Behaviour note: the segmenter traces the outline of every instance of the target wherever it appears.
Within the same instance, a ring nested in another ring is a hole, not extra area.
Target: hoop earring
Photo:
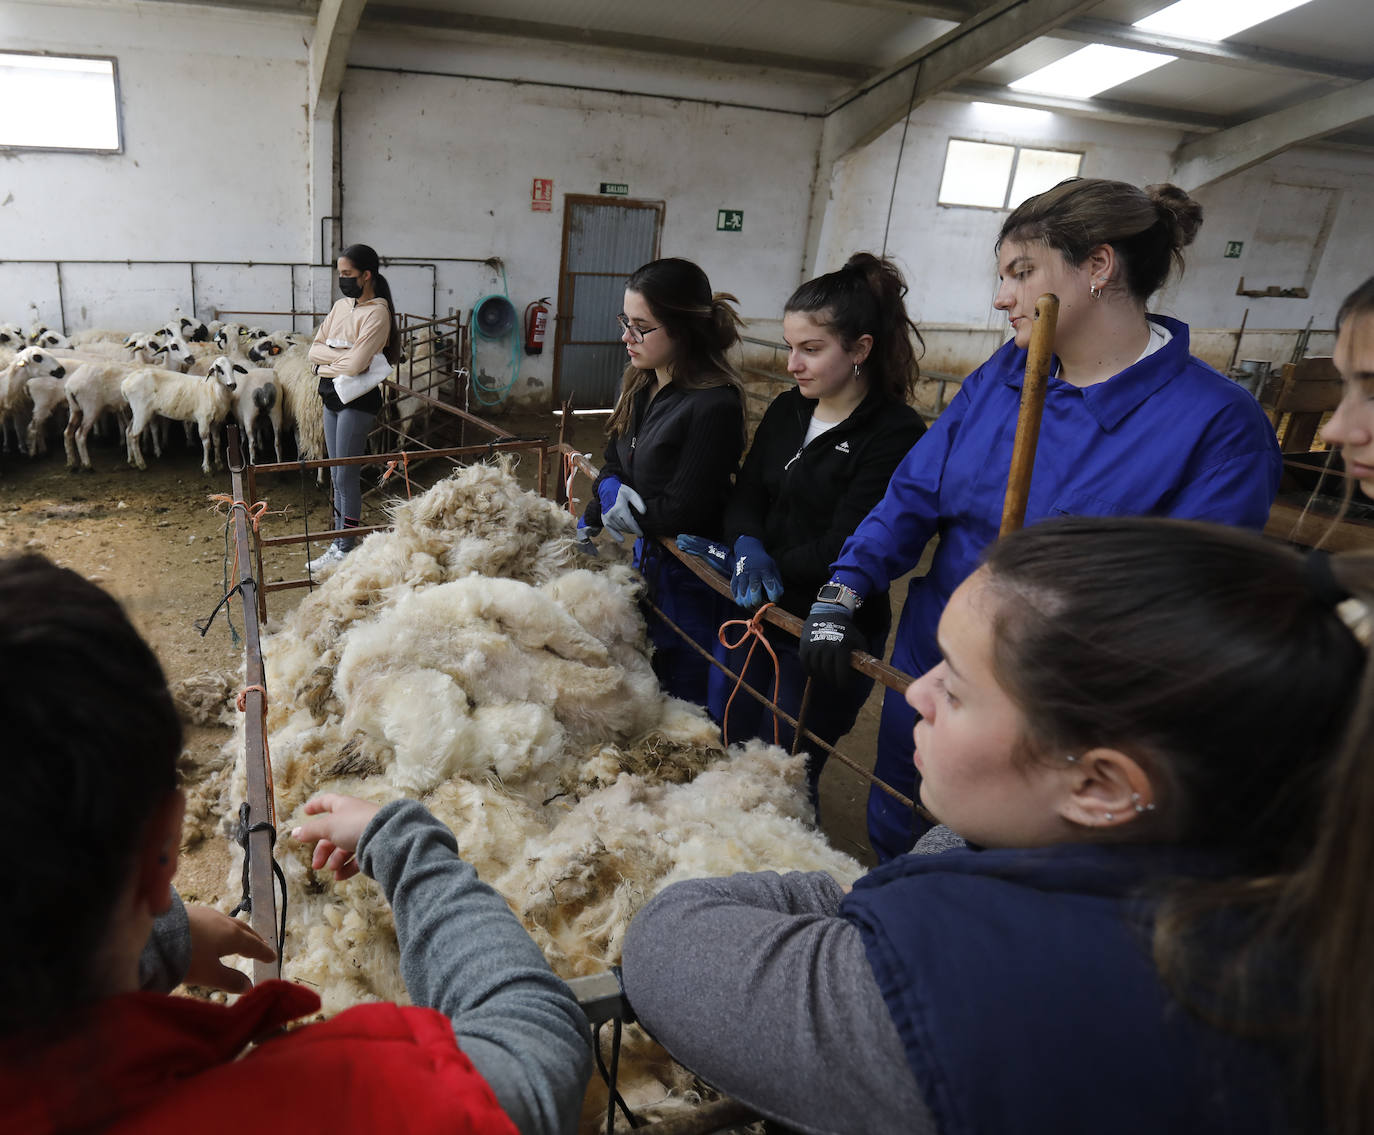
[[[1103,289],[1101,283],[1100,283],[1090,285],[1090,294],[1093,300],[1098,300],[1101,298]]]
[[[857,362],[853,364],[853,376],[856,381],[860,378],[860,368]]]

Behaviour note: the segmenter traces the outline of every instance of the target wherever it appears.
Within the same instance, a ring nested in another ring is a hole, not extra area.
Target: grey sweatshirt
[[[416,801],[402,800],[385,805],[366,827],[358,848],[358,865],[380,884],[393,911],[400,948],[402,974],[413,1003],[440,1011],[451,1019],[458,1044],[490,1085],[501,1105],[522,1135],[571,1135],[575,1130],[592,1064],[588,1022],[565,984],[551,972],[542,954],[499,894],[478,879],[473,868],[459,858],[454,834]],[[149,979],[144,988],[169,988],[177,983],[189,963],[190,943],[180,899],[159,919],[141,960],[140,976]]]
[[[682,882],[665,889],[634,917],[624,946],[623,979],[627,995],[641,1023],[679,1061],[720,1090],[792,1130],[813,1135],[936,1135],[935,1123],[921,1095],[901,1041],[871,969],[858,927],[837,916],[843,890],[827,873],[760,873]],[[934,853],[965,844],[945,828],[936,828],[918,843],[915,853]]]

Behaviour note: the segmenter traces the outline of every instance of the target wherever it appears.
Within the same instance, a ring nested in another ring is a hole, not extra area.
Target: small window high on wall
[[[1026,199],[1051,187],[1066,178],[1077,176],[1083,155],[1079,153],[950,139],[948,144],[944,171],[937,200],[938,204],[995,209],[1014,208]]]
[[[0,148],[16,148],[100,152],[118,152],[122,149],[116,64],[113,58],[60,56],[35,53],[0,53]]]

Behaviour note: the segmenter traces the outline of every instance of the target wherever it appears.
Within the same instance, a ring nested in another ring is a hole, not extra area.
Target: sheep
[[[319,791],[344,791],[378,801],[416,796],[455,831],[465,858],[507,899],[561,976],[585,975],[617,962],[628,920],[657,890],[680,878],[766,868],[825,870],[847,884],[862,870],[813,829],[802,759],[757,741],[725,753],[718,730],[700,709],[662,695],[652,671],[635,574],[626,566],[581,562],[572,551],[573,519],[550,502],[519,489],[506,462],[464,468],[393,512],[393,530],[370,535],[263,643],[277,826],[290,830],[307,798]],[[321,888],[310,871],[308,848],[279,846],[291,903],[285,960],[290,975],[317,988],[330,1014],[360,999],[404,999],[392,924],[375,884],[363,878]],[[634,1105],[658,1105],[691,1089],[692,1079],[641,1033],[631,1029],[621,1061],[621,1085]],[[220,798],[244,800],[243,726],[229,748],[238,761],[227,792],[206,785],[192,811],[201,816]],[[606,1109],[593,1095],[583,1116]]]
[[[21,327],[14,323],[0,324],[0,346],[15,351],[27,345],[26,337]]]
[[[257,339],[248,350],[248,357],[256,366],[271,366],[280,381],[280,393],[284,418],[294,423],[298,457],[307,460],[322,460],[328,457],[324,438],[323,403],[318,392],[318,378],[314,375],[308,356],[308,344],[294,342],[286,333],[279,332]]]
[[[85,349],[98,344],[121,344],[129,338],[132,333],[126,330],[115,330],[95,328],[91,328],[74,333],[70,338],[71,347],[78,349]]]
[[[221,468],[219,425],[229,412],[234,388],[232,377],[227,381],[221,376],[206,378],[153,367],[142,367],[131,372],[120,384],[120,390],[131,411],[131,420],[126,430],[126,437],[132,462],[140,469],[146,469],[138,437],[157,413],[176,421],[195,422],[199,430],[203,449],[202,471],[209,475],[212,450],[216,467]]]
[[[259,413],[265,413],[271,426],[273,451],[276,460],[280,460],[279,437],[281,425],[281,408],[277,393],[276,374],[269,368],[249,368],[226,355],[220,355],[211,366],[208,376],[234,385],[233,409],[241,430],[246,439],[249,463],[256,463],[256,421]]]
[[[9,448],[9,429],[13,428],[17,447],[22,450],[26,448],[27,418],[31,415],[32,403],[28,388],[29,381],[36,377],[45,376],[61,380],[67,372],[60,361],[50,353],[36,347],[26,347],[18,352],[0,374],[0,433],[5,449]]]
[[[182,314],[180,307],[176,307],[174,313],[173,318],[159,330],[185,339],[190,342],[207,342],[210,337],[209,328],[204,322],[192,317],[187,317]]]
[[[130,372],[128,367],[112,361],[82,363],[65,382],[65,395],[69,410],[68,424],[63,434],[68,466],[73,469],[93,469],[87,445],[87,437],[98,420],[106,412],[113,412],[119,421],[121,435],[125,436],[127,457],[132,464],[133,459],[127,443],[128,405],[119,387]],[[160,452],[160,445],[155,436],[155,451]]]

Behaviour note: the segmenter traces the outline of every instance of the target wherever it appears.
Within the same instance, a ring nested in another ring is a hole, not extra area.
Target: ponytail
[[[374,294],[386,301],[389,312],[389,335],[383,351],[384,356],[392,366],[396,366],[400,358],[400,333],[391,290],[388,282],[381,272],[379,255],[372,247],[364,244],[352,244],[340,252],[340,258],[349,260],[358,270],[371,272]]]
[[[842,269],[803,283],[787,301],[784,311],[811,314],[818,323],[836,332],[847,350],[863,335],[871,335],[874,344],[864,365],[871,387],[880,391],[890,401],[909,403],[919,374],[919,357],[912,345],[912,336],[924,352],[924,343],[919,330],[906,311],[904,299],[908,289],[901,272],[892,261],[860,251],[851,256]]]

